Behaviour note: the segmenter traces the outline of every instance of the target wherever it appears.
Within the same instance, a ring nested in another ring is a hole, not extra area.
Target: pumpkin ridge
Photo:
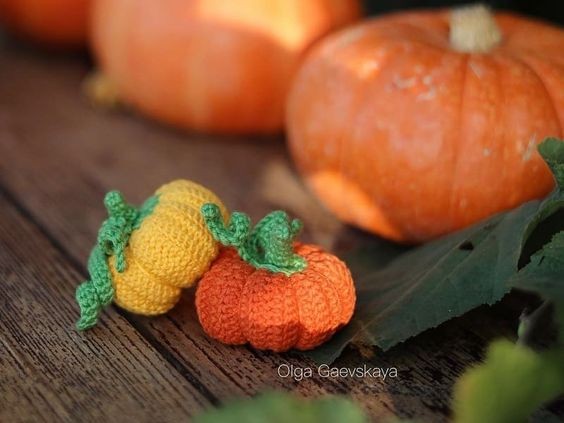
[[[337,311],[332,308],[327,291],[329,291],[331,283],[327,277],[319,272],[312,271],[310,272],[318,275],[318,281],[316,281],[318,285],[320,293],[326,308],[327,309],[331,319],[329,327],[329,332],[323,334],[322,339],[333,333],[340,325],[341,318],[341,312],[338,317],[335,312]],[[340,299],[336,296],[340,309],[341,305]]]
[[[236,313],[238,318],[237,321],[237,325],[240,333],[242,337],[245,341],[245,343],[249,341],[247,335],[243,329],[242,320],[242,316],[240,311],[241,307],[241,299],[243,296],[242,294],[248,282],[249,278],[254,272],[253,270],[253,273],[252,273],[245,278],[244,277],[243,283],[240,288],[239,291],[239,300],[237,306],[237,311]],[[232,259],[237,259],[244,263],[238,256],[236,256]]]
[[[520,58],[506,50],[504,56],[516,63],[520,64],[526,68],[529,69],[534,78],[538,81],[541,87],[544,92],[548,102],[553,112],[556,124],[558,128],[559,134],[555,135],[559,137],[562,136],[563,126],[556,106],[556,102],[552,96],[543,78],[533,65],[532,65],[526,60]],[[522,171],[521,180],[526,182],[527,175]]]
[[[449,202],[449,210],[447,214],[449,217],[449,222],[448,224],[451,230],[455,225],[457,211],[455,205],[459,195],[457,191],[457,182],[459,178],[459,172],[461,161],[461,156],[460,152],[461,148],[461,142],[455,143],[454,159],[451,171],[452,179],[450,184],[451,190]],[[453,125],[456,129],[456,138],[460,140],[461,136],[464,132],[462,126],[464,119],[464,102],[467,85],[468,69],[471,56],[470,54],[464,54],[461,69],[462,67],[463,73],[460,85],[460,97],[457,122]]]
[[[290,277],[291,289],[293,297],[294,295],[294,300],[297,306],[297,312],[296,310],[297,318],[297,332],[295,341],[293,345],[299,344],[302,338],[304,331],[304,327],[301,323],[302,316],[303,314],[301,308],[302,305],[297,293],[296,286],[299,281],[294,278]]]
[[[296,284],[295,278],[291,276],[283,276],[289,279],[283,282],[291,284],[291,290],[293,293],[295,308],[295,313],[297,317],[296,322],[290,322],[290,324],[286,326],[284,332],[285,332],[284,337],[286,339],[293,335],[291,345],[293,346],[297,344],[303,331],[301,322],[300,303],[299,299],[297,296],[295,288]],[[288,304],[284,302],[284,312],[286,315],[289,311],[287,309]]]
[[[495,65],[497,72],[496,71],[497,81],[497,85],[499,88],[499,96],[500,94],[499,104],[505,104],[505,99],[507,98],[506,87],[503,80],[504,70],[503,65],[500,61],[498,56],[492,56],[492,61]],[[500,142],[502,146],[502,152],[501,163],[507,163],[508,142],[506,142],[506,131],[505,129],[506,125],[503,125],[504,130],[501,134],[501,139],[496,140],[499,146]],[[507,107],[497,107],[496,112],[499,117],[498,122],[505,122],[507,119]],[[500,179],[505,185],[507,178],[507,166],[503,166]]]
[[[220,252],[216,260],[200,281],[195,297],[195,304],[199,319],[206,332],[212,333],[214,337],[226,343],[237,345],[249,342],[243,331],[241,305],[243,297],[242,290],[247,278],[247,270],[253,270],[241,260],[231,248],[224,248]]]
[[[180,295],[181,288],[163,282],[163,280],[157,277],[146,269],[134,256],[129,256],[128,259],[132,264],[135,263],[135,265],[141,272],[145,273],[154,284],[168,288],[176,292],[169,298],[172,299]],[[128,279],[123,279],[119,280],[121,274],[118,273],[115,281],[114,279],[115,288],[114,288],[117,294],[117,286],[120,283],[127,286],[127,291],[136,293],[135,297],[138,298],[143,297],[144,291],[139,290],[136,286],[129,283]],[[160,314],[167,311],[160,308],[156,308],[154,305],[154,297],[151,302],[153,303],[152,310],[149,312],[146,306],[142,313],[148,315],[153,315]],[[119,298],[116,294],[115,301],[120,307],[131,310],[133,305]]]
[[[159,284],[170,287],[171,288],[179,288],[167,283],[146,268],[144,263],[141,262],[141,260],[137,259],[133,253],[131,253],[131,258],[141,270]]]
[[[241,313],[242,305],[243,300],[241,300],[244,296],[242,294],[240,299],[238,308],[239,310],[239,319],[241,332],[246,341],[249,342],[249,337],[247,329],[250,326],[248,317],[243,316],[249,316],[249,308],[250,301],[245,301],[247,308],[244,313]],[[251,279],[256,273],[259,270],[251,266],[253,268],[253,272],[245,278],[243,285],[241,288],[241,293],[245,292],[245,290]],[[247,324],[243,324],[244,318],[247,322]],[[240,260],[244,262],[238,255]]]
[[[174,200],[168,200],[163,205],[164,209],[162,211],[168,218],[175,222],[177,227],[184,227],[187,223],[194,228],[198,228],[198,233],[203,233],[206,238],[209,234],[202,219],[198,219],[199,213],[199,209],[188,203],[184,203]],[[200,244],[198,250],[201,252],[194,258],[206,257],[208,253],[213,252],[213,243],[212,250],[203,251]],[[148,271],[149,274],[153,275],[156,279],[161,280],[163,284],[172,287],[179,287],[178,285],[172,284],[159,277]],[[169,237],[174,240],[178,238],[175,232]],[[169,208],[179,213],[172,212],[165,210]],[[199,276],[201,276],[208,269],[204,269]],[[188,241],[193,242],[193,238],[189,238]],[[183,213],[186,211],[190,211],[187,213]]]
[[[346,170],[350,168],[344,164],[346,155],[344,154],[345,150],[345,142],[347,135],[347,128],[344,124],[341,128],[342,128],[339,138],[337,150],[337,156],[339,159],[338,174],[342,174],[346,178],[356,182],[356,178],[351,178]],[[354,100],[350,115],[355,116],[350,120],[356,123],[352,126],[355,128],[359,127],[358,123],[360,119],[360,114],[354,112],[357,110],[362,110],[363,106],[370,100],[369,90],[365,90],[361,95],[357,95]],[[343,198],[345,194],[345,187],[343,183],[341,186],[341,192],[339,197]],[[353,215],[349,215],[350,220],[355,220]],[[386,56],[388,62],[390,56]]]
[[[331,279],[324,274],[315,269],[315,267],[312,267],[311,270],[316,272],[322,276],[332,288],[335,293],[338,302],[340,306],[340,311],[338,315],[338,324],[337,328],[341,326],[347,322],[350,318],[348,317],[349,313],[346,308],[346,304],[345,300],[344,295],[340,286],[336,286],[335,282],[331,277]],[[337,258],[338,265],[346,268],[346,265],[342,261]],[[352,277],[349,272],[348,278],[349,276],[352,283]],[[354,291],[354,284],[352,288]]]
[[[559,128],[559,134],[556,134],[557,138],[563,136],[564,131],[562,122],[556,106],[556,102],[552,96],[540,72],[538,72],[536,66],[532,65],[524,58],[520,58],[506,50],[505,56],[516,62],[521,64],[530,70],[539,82],[544,92],[553,111],[555,119]],[[524,57],[528,57],[525,54]]]
[[[333,320],[337,322],[337,327],[341,324],[345,311],[343,302],[341,296],[339,295],[340,291],[335,287],[333,280],[323,273],[317,270],[315,267],[309,266],[309,262],[306,256],[306,261],[308,261],[308,271],[312,273],[317,274],[320,278],[325,280],[326,286],[330,286],[330,290],[332,290],[339,305],[339,313],[335,316],[339,316]],[[335,311],[331,307],[331,302],[327,299],[327,289],[323,291],[326,297],[325,299],[329,310],[335,315]],[[310,252],[310,255],[315,253],[316,251],[314,250]]]

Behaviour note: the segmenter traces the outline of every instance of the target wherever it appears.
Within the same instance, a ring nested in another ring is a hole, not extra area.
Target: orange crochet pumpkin
[[[481,7],[454,11],[431,11],[395,14],[378,18],[342,31],[319,43],[306,60],[297,77],[289,98],[287,119],[290,147],[298,167],[317,196],[342,220],[397,241],[422,242],[464,227],[498,212],[514,207],[525,201],[545,196],[553,187],[553,178],[535,148],[545,136],[564,136],[564,30],[544,23],[505,13],[493,14]]]
[[[313,245],[293,243],[294,238],[302,227],[297,219],[290,222],[286,213],[279,211],[271,213],[258,223],[251,233],[249,217],[241,213],[233,213],[228,228],[224,226],[219,208],[212,203],[202,207],[202,214],[213,236],[223,244],[234,248],[224,248],[209,270],[200,281],[196,293],[196,306],[199,319],[205,331],[209,336],[227,344],[244,344],[248,342],[255,348],[271,350],[279,352],[294,348],[302,350],[312,349],[329,339],[339,328],[348,323],[353,314],[355,302],[355,289],[350,273],[345,264],[336,257]]]
[[[15,32],[25,37],[41,43],[59,47],[73,47],[85,44],[87,35],[90,0],[0,0],[0,22]]]
[[[92,26],[94,50],[102,70],[116,87],[122,100],[149,116],[166,123],[193,130],[221,133],[266,133],[281,130],[283,126],[285,100],[291,79],[305,49],[322,35],[357,18],[360,14],[359,0],[158,0],[95,0]]]

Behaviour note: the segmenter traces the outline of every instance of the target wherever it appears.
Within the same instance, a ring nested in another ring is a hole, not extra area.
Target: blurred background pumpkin
[[[358,0],[237,0],[164,0],[95,0],[92,19],[92,42],[94,53],[103,72],[115,87],[121,99],[152,118],[183,128],[212,133],[270,133],[282,130],[285,98],[293,75],[306,49],[316,40],[326,33],[360,17],[360,6]]]
[[[306,60],[297,77],[289,98],[287,122],[290,147],[299,168],[312,189],[327,207],[344,221],[391,239],[404,242],[422,242],[464,227],[493,214],[547,194],[553,186],[552,176],[535,149],[545,136],[561,137],[564,123],[564,30],[546,23],[506,13],[492,14],[486,7],[478,6],[452,12],[445,10],[390,14],[346,29],[320,42]]]
[[[19,36],[29,39],[35,42],[53,47],[79,47],[85,45],[87,40],[90,0],[0,0],[0,23]]]
[[[386,15],[351,28],[360,17],[362,8],[375,15],[389,10],[457,4],[462,1],[418,0],[241,0],[236,2],[225,0],[0,0],[0,22],[15,34],[52,46],[85,46],[88,26],[93,56],[101,70],[85,86],[90,95],[108,107],[121,101],[151,118],[185,130],[232,135],[282,132],[286,110],[289,141],[297,166],[319,199],[342,220],[399,242],[422,242],[466,226],[494,213],[547,194],[553,180],[533,147],[547,135],[562,136],[563,105],[562,30],[543,22],[502,13],[479,20],[462,16],[453,26],[447,10]],[[544,0],[535,2],[500,0],[488,3],[563,22],[561,7]],[[297,80],[288,103],[288,92],[311,46],[314,50]]]

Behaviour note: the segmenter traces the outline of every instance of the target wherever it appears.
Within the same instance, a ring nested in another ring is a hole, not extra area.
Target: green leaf
[[[538,147],[539,152],[551,169],[556,179],[559,188],[564,188],[564,142],[556,138],[552,137],[544,140]]]
[[[326,397],[314,400],[305,400],[289,394],[281,393],[267,393],[252,399],[241,400],[228,404],[222,408],[208,411],[194,419],[194,423],[260,423],[264,422],[275,423],[338,423],[342,422],[353,423],[367,423],[368,419],[362,410],[352,402],[342,397]]]
[[[514,287],[536,293],[545,299],[551,301],[554,305],[554,317],[558,333],[558,339],[560,344],[564,347],[564,230],[554,235],[552,240],[531,256],[530,262],[519,271],[515,276],[510,279],[510,285]]]
[[[388,349],[409,338],[483,304],[492,304],[501,299],[513,286],[508,282],[518,271],[526,243],[543,222],[564,208],[564,190],[556,188],[552,194],[543,201],[532,201],[506,213],[499,214],[468,228],[424,245],[403,254],[383,268],[366,261],[356,259],[357,252],[345,260],[350,264],[357,287],[357,306],[354,317],[348,326],[327,343],[306,355],[318,362],[332,362],[338,357],[345,346],[351,342]],[[564,143],[555,139],[546,139],[538,149],[555,173],[562,171],[564,164]],[[372,254],[377,261],[378,250]],[[545,251],[537,258],[544,257]],[[564,222],[559,229],[564,229]]]
[[[509,282],[513,287],[536,293],[545,299],[553,302],[555,306],[555,318],[559,332],[558,336],[561,344],[564,344],[564,230],[553,236],[552,240],[543,246],[541,249],[531,256],[531,261],[516,274]]]
[[[564,230],[553,236],[552,240],[538,251],[532,255],[530,262],[518,272],[515,276],[511,278],[510,283],[514,287],[538,293],[546,299],[562,302],[564,302]]]
[[[515,423],[524,422],[538,408],[564,392],[564,350],[557,350],[538,353],[526,347],[514,344],[504,340],[495,342],[491,345],[484,363],[467,371],[458,381],[455,387],[453,406],[456,423]]]

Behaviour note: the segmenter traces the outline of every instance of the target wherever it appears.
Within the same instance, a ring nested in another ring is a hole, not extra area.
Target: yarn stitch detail
[[[76,299],[80,307],[81,316],[76,324],[77,330],[85,330],[94,326],[97,322],[101,310],[112,302],[115,293],[108,261],[110,257],[115,256],[115,268],[120,273],[124,272],[128,266],[125,257],[125,250],[132,232],[140,227],[144,218],[152,213],[158,202],[158,196],[152,196],[139,208],[127,204],[122,194],[118,191],[110,191],[105,195],[104,202],[109,216],[102,224],[98,234],[97,243],[90,254],[88,262],[88,272],[90,276],[90,280],[84,282],[77,287],[76,294]]]
[[[238,252],[240,257],[256,269],[265,269],[275,273],[281,273],[290,276],[306,269],[307,263],[305,259],[294,252],[294,240],[302,228],[302,222],[297,219],[290,220],[286,212],[280,210],[271,212],[256,224],[252,231],[250,219],[246,214],[239,212],[233,212],[227,226],[223,221],[219,207],[215,204],[209,203],[202,206],[201,213],[213,237],[225,246],[233,246]]]

